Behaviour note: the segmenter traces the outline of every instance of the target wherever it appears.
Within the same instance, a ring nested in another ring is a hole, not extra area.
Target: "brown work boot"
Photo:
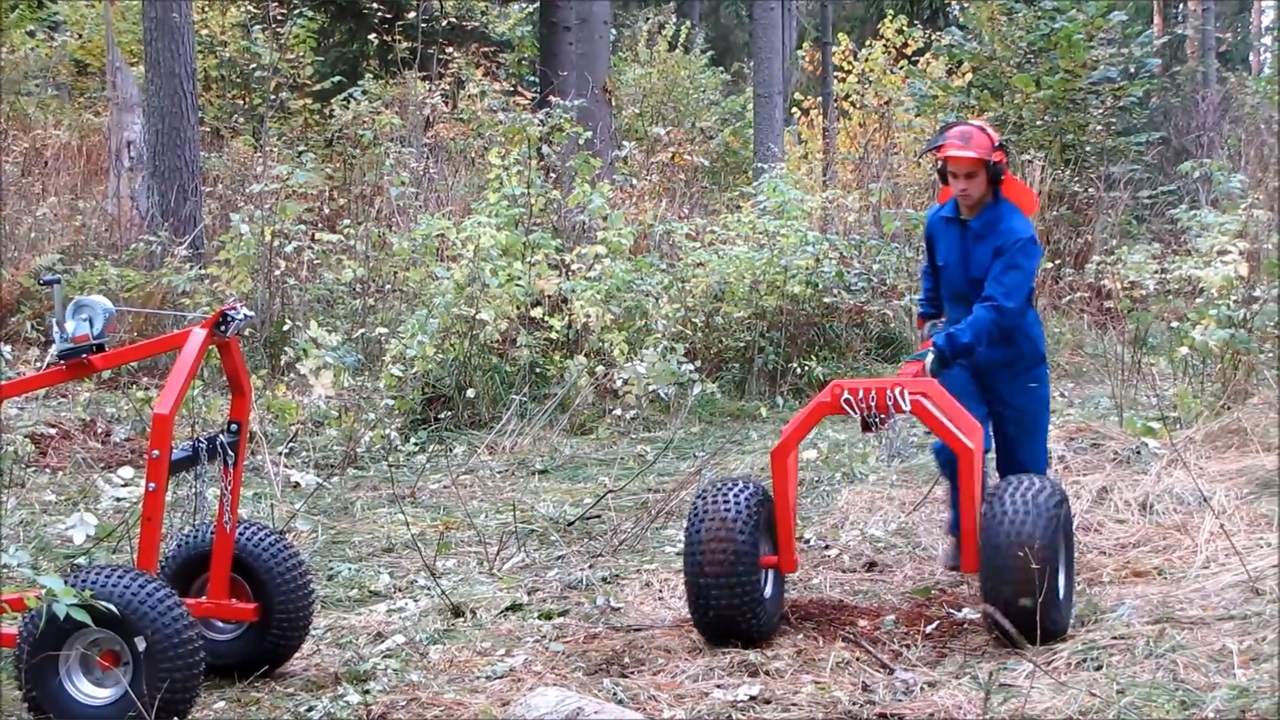
[[[939,561],[946,571],[957,572],[960,570],[960,558],[958,538],[954,536],[948,536],[949,539],[947,544],[942,550],[939,556]]]

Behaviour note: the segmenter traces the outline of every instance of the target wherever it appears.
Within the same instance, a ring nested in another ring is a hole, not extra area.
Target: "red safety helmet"
[[[993,163],[1004,164],[1007,160],[1004,146],[998,133],[985,121],[976,119],[948,124],[941,129],[926,152],[932,151],[940,161],[950,157],[978,159]]]
[[[1000,185],[1007,170],[1007,152],[997,132],[983,120],[968,120],[946,124],[920,154],[933,153],[937,163],[937,172],[941,183],[946,186],[945,160],[949,158],[969,158],[983,161],[986,165],[990,182],[994,185]]]

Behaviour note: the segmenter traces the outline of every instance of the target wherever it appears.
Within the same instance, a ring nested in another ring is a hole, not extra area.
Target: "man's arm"
[[[1034,290],[1038,266],[1043,252],[1035,233],[1022,234],[999,250],[993,261],[982,293],[971,314],[962,322],[940,333],[933,338],[933,347],[948,365],[972,356],[977,348],[990,344],[1000,336],[1013,330],[1016,322]]]

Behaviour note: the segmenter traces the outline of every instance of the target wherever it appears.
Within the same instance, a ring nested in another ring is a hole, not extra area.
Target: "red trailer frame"
[[[777,535],[777,555],[761,556],[761,568],[776,568],[785,575],[797,572],[799,562],[795,536],[797,516],[798,447],[823,419],[832,415],[858,415],[864,432],[876,431],[865,418],[869,415],[887,418],[896,414],[909,413],[919,418],[929,430],[947,445],[958,456],[960,569],[962,573],[973,574],[979,571],[979,527],[982,496],[982,469],[984,453],[983,427],[936,379],[925,376],[923,361],[913,360],[906,363],[895,377],[833,380],[785,425],[770,457]],[[931,347],[931,342],[925,341],[921,349]]]
[[[111,349],[64,360],[57,366],[0,383],[0,402],[178,351],[177,356],[153,409],[136,564],[138,568],[154,575],[158,569],[169,478],[201,463],[201,448],[211,448],[221,461],[222,472],[207,597],[183,599],[192,616],[241,623],[259,620],[259,604],[232,599],[230,583],[238,510],[252,401],[251,379],[239,343],[238,331],[251,314],[241,305],[233,302],[212,313],[198,325]],[[231,398],[226,428],[176,449],[173,445],[175,416],[210,347],[217,349]],[[41,594],[37,590],[0,594],[0,608],[5,612],[24,612],[32,607],[28,600]],[[16,648],[18,628],[0,627],[0,647]]]

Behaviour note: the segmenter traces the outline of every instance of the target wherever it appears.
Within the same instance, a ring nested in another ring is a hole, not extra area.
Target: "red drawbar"
[[[771,453],[771,466],[779,555],[761,558],[761,567],[776,567],[784,573],[795,573],[799,563],[796,545],[798,454],[800,444],[825,417],[832,415],[849,415],[851,406],[886,417],[893,412],[914,414],[959,457],[959,503],[961,571],[969,574],[978,572],[978,528],[981,499],[981,479],[984,445],[981,425],[933,378],[924,377],[921,361],[911,361],[894,378],[833,380],[787,423]]]
[[[213,618],[226,622],[252,622],[259,619],[259,604],[252,602],[245,602],[233,600],[222,600],[186,598],[184,602],[188,610],[194,618],[199,619]]]
[[[176,415],[210,347],[218,351],[231,396],[226,435],[237,439],[231,463],[219,463],[220,489],[207,598],[186,600],[195,616],[236,622],[257,619],[257,603],[238,602],[230,593],[230,577],[252,398],[252,386],[237,334],[228,330],[243,320],[239,306],[229,305],[215,312],[198,325],[95,354],[67,360],[52,368],[0,383],[0,402],[176,351],[177,356],[153,409],[150,440],[146,459],[145,484],[136,567],[152,574],[158,572]],[[16,641],[16,628],[1,628],[0,645],[11,648]],[[0,599],[18,612],[30,608],[14,606],[16,595],[4,595]]]

